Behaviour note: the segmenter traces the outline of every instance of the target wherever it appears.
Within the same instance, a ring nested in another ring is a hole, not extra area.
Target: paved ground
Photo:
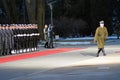
[[[77,50],[50,55],[28,59],[11,62],[0,64],[0,79],[3,80],[120,80],[119,78],[120,72],[120,40],[115,40],[113,41],[108,41],[105,47],[105,48],[107,55],[108,56],[103,56],[101,53],[100,57],[94,57],[96,56],[97,48],[95,44],[83,45],[71,46],[69,45],[70,46],[57,45],[57,48],[67,48],[85,48],[81,50]],[[39,48],[42,50],[44,50],[43,46]]]

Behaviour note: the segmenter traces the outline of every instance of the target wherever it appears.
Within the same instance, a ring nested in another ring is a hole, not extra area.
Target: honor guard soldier
[[[0,56],[4,55],[3,54],[3,36],[2,29],[2,25],[0,23]]]
[[[12,54],[11,51],[13,50],[14,40],[13,36],[14,36],[12,29],[11,30],[10,25],[7,24],[6,27],[7,32],[8,36],[8,52],[7,50],[8,54],[12,55],[10,54]]]
[[[104,48],[104,44],[107,37],[108,37],[108,33],[107,29],[104,25],[104,21],[100,21],[100,25],[96,30],[94,40],[94,42],[97,42],[98,48],[97,57],[99,57],[99,53],[102,51],[104,56],[106,56]]]
[[[8,53],[8,46],[9,48],[8,44],[9,40],[8,42],[8,36],[6,26],[7,25],[3,24],[3,33],[4,37],[2,38],[4,38],[3,47],[3,55],[7,55]]]

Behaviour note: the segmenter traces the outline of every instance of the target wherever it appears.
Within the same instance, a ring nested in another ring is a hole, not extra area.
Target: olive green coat
[[[108,35],[108,32],[106,27],[101,28],[103,27],[99,27],[96,29],[95,38],[94,36],[94,41],[97,41],[98,48],[104,48],[104,44],[106,39]]]

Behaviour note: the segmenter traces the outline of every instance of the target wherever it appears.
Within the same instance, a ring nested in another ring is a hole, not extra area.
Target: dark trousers
[[[98,57],[100,52],[102,51],[103,55],[105,56],[106,55],[105,52],[104,48],[99,48],[97,53],[97,57]]]
[[[48,42],[46,42],[44,46],[46,48],[48,48]]]
[[[1,48],[0,50],[0,56],[2,56],[2,54],[3,50]]]
[[[54,48],[53,43],[53,37],[50,37],[48,43],[49,48]]]

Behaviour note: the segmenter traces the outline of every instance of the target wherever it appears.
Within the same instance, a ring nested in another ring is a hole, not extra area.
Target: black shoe
[[[48,48],[50,48],[50,46],[45,47]]]
[[[12,55],[12,53],[9,53],[9,55]]]
[[[43,47],[47,48],[49,46],[46,45]]]
[[[103,55],[106,56],[106,54]]]
[[[99,57],[99,55],[95,56],[98,57]]]
[[[45,45],[44,48],[47,48]]]

